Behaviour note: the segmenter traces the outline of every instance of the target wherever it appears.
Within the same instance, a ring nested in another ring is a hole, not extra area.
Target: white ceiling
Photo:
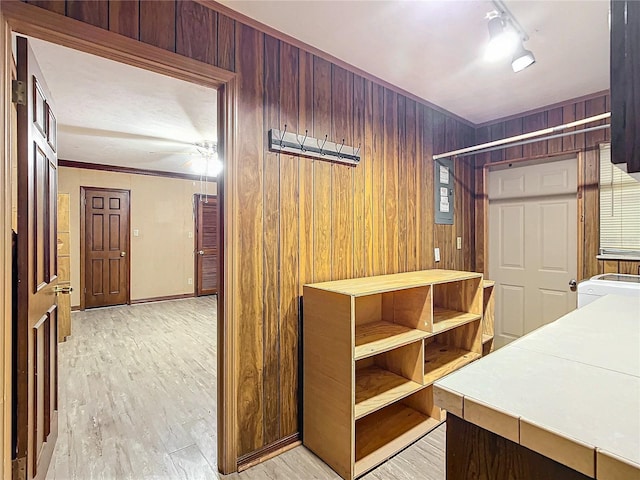
[[[193,173],[190,167],[197,155],[194,144],[206,140],[216,140],[216,92],[211,89],[35,39],[29,40],[51,93],[58,123],[58,158],[68,160],[182,173]]]
[[[609,85],[609,55],[608,0],[586,1],[505,1],[508,7],[531,38],[524,46],[535,53],[537,63],[516,75],[511,69],[510,59],[496,63],[487,63],[483,58],[483,49],[488,40],[486,13],[495,8],[490,1],[392,1],[314,0],[298,1],[264,0],[218,0],[229,7],[319,49],[475,123],[481,123],[607,89]]]

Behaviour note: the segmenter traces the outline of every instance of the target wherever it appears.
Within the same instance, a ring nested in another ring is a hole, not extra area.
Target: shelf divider
[[[442,377],[481,357],[481,354],[469,351],[456,347],[436,342],[427,345],[425,349],[425,366],[424,383],[428,385]]]
[[[408,379],[377,366],[372,366],[356,370],[355,391],[355,418],[359,419],[411,394],[419,390],[424,387],[419,383]]]

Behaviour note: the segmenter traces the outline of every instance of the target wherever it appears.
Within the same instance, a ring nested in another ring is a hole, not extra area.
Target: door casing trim
[[[217,189],[220,234],[219,251],[219,287],[217,312],[218,324],[217,348],[218,352],[217,411],[218,467],[221,473],[228,474],[237,470],[236,382],[235,374],[237,338],[235,324],[235,296],[237,281],[237,258],[232,240],[236,231],[237,179],[235,173],[237,162],[237,106],[238,86],[236,74],[82,22],[19,1],[6,1],[0,3],[0,33],[5,32],[3,58],[7,64],[6,54],[11,50],[10,33],[14,32],[26,35],[189,82],[216,89],[218,100],[218,148],[224,164],[223,172],[219,176]],[[11,94],[10,69],[5,69],[6,73],[1,80],[2,112],[4,127],[0,135],[7,146],[7,123]],[[3,466],[10,465],[10,429],[5,428],[3,437],[7,441],[3,456]],[[5,365],[3,383],[10,386],[12,365]],[[5,152],[4,163],[0,168],[6,170],[9,156]],[[7,216],[10,203],[1,214]],[[228,189],[231,193],[227,198],[224,192]],[[10,254],[5,246],[4,257]]]

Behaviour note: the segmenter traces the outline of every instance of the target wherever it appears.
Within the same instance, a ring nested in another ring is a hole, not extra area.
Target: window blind
[[[600,249],[605,250],[625,250],[640,251],[640,183],[615,165],[611,163],[611,151],[610,144],[603,144],[600,148]]]

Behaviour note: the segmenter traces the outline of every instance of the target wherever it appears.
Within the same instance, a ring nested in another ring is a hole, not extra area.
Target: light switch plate
[[[462,237],[459,237],[458,235],[457,240],[457,248],[459,251],[462,247]]]
[[[190,231],[188,233],[188,238],[191,239],[193,238],[193,233],[194,232]]]
[[[434,251],[435,258],[435,262],[440,262],[440,250],[439,248],[435,248]]]
[[[193,280],[192,278],[188,278],[188,284],[191,285],[193,284]]]
[[[139,237],[139,229],[134,229],[133,232],[133,236],[135,237]]]

